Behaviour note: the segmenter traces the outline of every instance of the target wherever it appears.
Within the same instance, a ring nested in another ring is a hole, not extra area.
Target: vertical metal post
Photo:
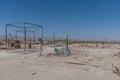
[[[29,46],[30,50],[32,48],[32,44],[31,40],[32,41],[30,36],[29,42],[30,48]]]
[[[68,36],[67,34],[66,44],[67,50],[68,48],[68,43],[69,45],[68,40]]]
[[[68,47],[69,41],[68,43],[69,39],[68,41],[68,34],[67,37],[66,41],[65,52],[64,50],[65,54],[64,52],[65,56],[69,56],[71,53]]]
[[[43,43],[43,25],[42,27],[42,41]],[[44,44],[42,44],[42,45],[43,45]]]
[[[55,36],[55,32],[53,32],[53,43],[55,47],[55,39],[56,41]]]
[[[7,47],[8,43],[7,42],[8,42],[7,38],[8,40],[7,35],[7,23],[6,25],[6,53],[7,51]]]
[[[33,32],[33,38],[32,49],[34,46],[35,36],[35,32]]]
[[[53,32],[53,38],[54,50],[54,54],[57,55],[59,54],[58,49],[56,49],[55,43],[56,45],[55,41],[56,43],[55,32]]]
[[[40,52],[39,57],[42,56],[43,48],[43,43],[44,45],[43,38],[43,25],[42,27],[41,38],[42,36],[40,43]]]
[[[26,26],[24,21],[24,43],[25,41],[24,45],[25,43],[24,48],[25,53],[26,51]]]

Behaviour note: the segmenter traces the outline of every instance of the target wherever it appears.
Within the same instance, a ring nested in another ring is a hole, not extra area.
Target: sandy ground
[[[70,49],[72,53],[73,54],[67,57],[63,56],[61,56],[47,55],[53,53],[53,48],[49,47],[45,47],[44,55],[40,57],[38,57],[39,52],[33,52],[28,54],[24,54],[21,52],[17,53],[10,52],[6,53],[4,50],[0,50],[0,80],[120,80],[120,76],[117,75],[112,72],[113,67],[112,64],[117,65],[117,67],[120,63],[120,57],[113,55],[119,53],[120,51],[120,45],[113,44],[111,45],[107,45],[103,48],[101,47],[97,48],[94,46],[89,45],[89,46],[80,47],[80,45],[79,44],[75,44],[70,46]],[[80,65],[76,64],[69,64],[69,62],[78,63],[80,63]]]

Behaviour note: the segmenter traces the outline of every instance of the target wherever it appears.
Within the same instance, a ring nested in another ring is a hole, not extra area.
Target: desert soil
[[[0,50],[0,80],[120,80],[120,76],[116,74],[113,73],[112,68],[113,70],[113,65],[118,66],[120,65],[120,57],[114,55],[120,52],[120,45],[116,44],[106,45],[108,46],[103,47],[99,47],[91,46],[92,44],[91,45],[82,47],[78,44],[73,44],[75,45],[70,45],[70,48],[72,55],[68,56],[69,57],[61,56],[56,56],[52,55],[53,53],[53,48],[49,46],[45,46],[44,49],[44,54],[40,57],[38,57],[39,52],[33,52],[26,54],[22,53],[21,51],[17,52],[7,52],[6,54],[5,50]]]

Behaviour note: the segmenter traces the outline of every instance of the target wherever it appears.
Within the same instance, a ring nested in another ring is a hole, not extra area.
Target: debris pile
[[[113,73],[118,74],[116,75],[120,76],[120,67],[116,66],[113,65],[113,70],[112,68]]]
[[[116,53],[118,54],[113,54],[116,56],[120,57],[120,52]]]

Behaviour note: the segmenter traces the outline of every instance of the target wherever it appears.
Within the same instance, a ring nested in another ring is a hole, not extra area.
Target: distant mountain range
[[[51,37],[47,36],[47,38],[45,35],[44,40],[48,41],[46,40],[53,40],[53,37]],[[0,41],[3,40],[5,40],[6,36],[4,35],[0,35]],[[17,39],[22,40],[25,38],[21,36],[17,36]],[[8,38],[16,39],[15,38],[15,36],[8,36]],[[56,40],[64,40],[64,38],[56,38]],[[69,39],[75,41],[73,40],[77,41],[81,41],[78,39]],[[35,39],[37,40],[39,38],[36,37]],[[28,39],[29,39],[29,38],[28,37]]]
[[[74,39],[68,39],[71,41],[84,41],[88,42],[86,41],[91,42],[92,41],[92,42],[96,41],[100,41],[101,43],[102,40],[86,40]],[[45,35],[44,40],[44,41],[53,40],[53,37],[51,37],[47,36],[47,38]],[[6,39],[6,36],[4,35],[0,35],[0,41],[2,41]],[[18,36],[17,39],[20,40],[24,40],[24,37],[20,36]],[[15,36],[8,36],[8,39],[12,38],[10,39],[15,39]],[[64,38],[56,38],[56,40],[64,40]],[[36,40],[38,40],[37,36],[35,39]],[[120,42],[120,41],[112,41],[115,42]],[[27,39],[31,39],[29,38],[31,37],[27,38]]]
[[[6,36],[4,35],[0,35],[0,41],[7,39],[6,38]],[[48,37],[44,37],[44,40],[48,41],[46,40],[52,40],[54,38]],[[19,40],[23,40],[25,38],[21,36],[17,36],[18,41]],[[9,39],[15,39],[15,36],[8,36]],[[39,38],[34,38],[37,40]],[[29,38],[31,37],[27,38],[27,39],[31,39]]]
[[[47,36],[47,38],[45,35],[44,39],[45,41],[52,40],[53,40],[53,37],[51,37]],[[86,40],[74,39],[68,39],[71,41],[91,41],[91,40]],[[0,41],[7,39],[6,38],[6,36],[4,35],[0,35]],[[21,36],[17,36],[17,39],[20,40],[24,40],[24,35],[23,37]],[[15,36],[8,36],[8,39],[15,39]],[[56,40],[64,40],[64,38],[56,38]],[[35,39],[36,40],[38,40],[37,36]],[[29,39],[30,39],[30,37],[26,38]],[[93,41],[95,40],[92,40],[92,42]]]

